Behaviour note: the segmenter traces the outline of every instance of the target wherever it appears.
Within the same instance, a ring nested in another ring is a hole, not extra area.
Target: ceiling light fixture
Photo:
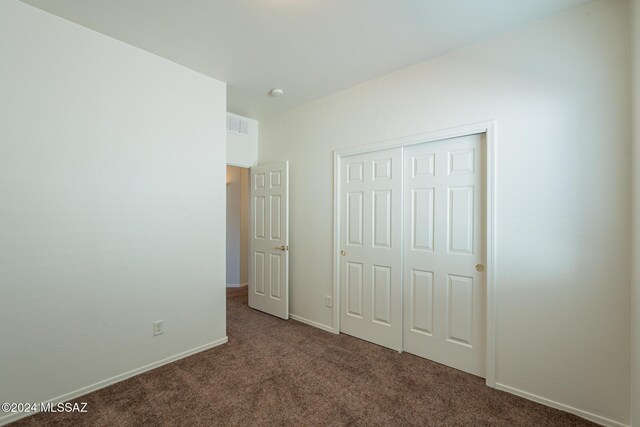
[[[284,93],[283,89],[278,88],[274,88],[269,91],[269,95],[272,97],[278,97],[284,95]]]

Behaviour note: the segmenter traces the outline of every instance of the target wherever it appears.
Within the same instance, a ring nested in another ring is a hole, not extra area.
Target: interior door
[[[340,298],[341,332],[399,351],[402,347],[401,252],[402,150],[398,148],[341,158],[340,204],[341,226]]]
[[[404,296],[404,349],[409,352],[479,376],[485,376],[485,307],[486,291],[484,271],[485,253],[484,207],[485,193],[483,135],[474,135],[406,147],[404,153]]]
[[[252,167],[250,173],[250,201],[251,209],[248,301],[250,307],[284,319],[289,319],[288,279],[288,161]]]

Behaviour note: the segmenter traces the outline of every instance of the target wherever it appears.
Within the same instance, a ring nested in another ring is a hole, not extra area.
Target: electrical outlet
[[[164,327],[163,320],[160,320],[153,322],[154,337],[160,335],[164,333]]]
[[[331,308],[332,306],[332,296],[327,295],[325,298],[325,302],[326,306]]]

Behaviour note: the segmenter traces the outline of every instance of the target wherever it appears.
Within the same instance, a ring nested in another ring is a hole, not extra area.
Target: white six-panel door
[[[402,165],[402,148],[398,148],[342,158],[341,164],[341,225],[340,300],[341,332],[397,350],[402,349],[401,246]]]
[[[484,170],[482,134],[405,147],[404,152],[404,235],[403,277],[404,291],[404,349],[409,352],[479,376],[485,376],[485,303],[486,293],[484,271],[485,256],[484,251]]]
[[[485,170],[484,133],[397,148],[341,157],[339,189],[340,205],[339,217],[340,261],[340,331],[397,350],[403,350],[476,375],[485,377],[486,287],[484,270],[485,256]]]
[[[285,319],[289,318],[288,295],[288,161],[254,167],[250,171],[250,201],[251,209],[248,300],[250,307]]]

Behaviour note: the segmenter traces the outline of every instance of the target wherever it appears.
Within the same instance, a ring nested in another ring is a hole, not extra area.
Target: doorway
[[[335,311],[337,330],[399,351],[406,351],[485,378],[491,387],[495,384],[495,369],[493,321],[493,209],[494,157],[493,122],[429,134],[424,134],[335,153],[335,294],[340,298]]]
[[[226,194],[226,201],[227,205],[226,216],[226,288],[240,288],[248,286],[249,259],[249,169],[227,165]]]

